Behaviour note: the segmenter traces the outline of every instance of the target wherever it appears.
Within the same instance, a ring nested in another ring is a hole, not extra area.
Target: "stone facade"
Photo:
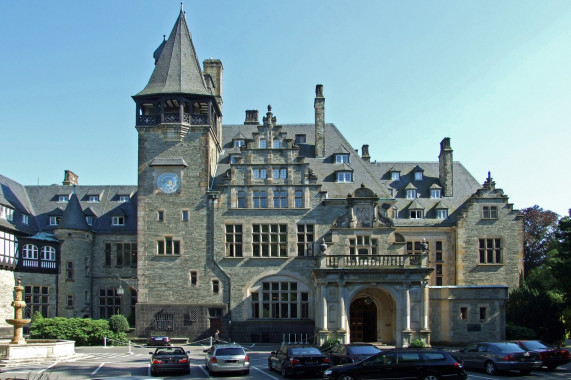
[[[521,217],[489,175],[482,185],[459,163],[454,161],[450,138],[444,137],[431,162],[371,162],[368,145],[363,147],[361,157],[335,125],[325,122],[325,99],[323,85],[316,85],[313,124],[280,124],[270,105],[260,122],[257,110],[247,110],[244,125],[222,124],[222,63],[212,58],[199,65],[184,15],[181,11],[169,38],[155,51],[155,68],[146,87],[134,96],[138,137],[138,184],[134,186],[81,186],[76,174],[66,171],[64,186],[23,186],[0,175],[0,181],[13,195],[0,197],[1,205],[14,209],[14,221],[0,221],[1,231],[9,231],[21,241],[16,254],[22,259],[14,269],[21,275],[31,312],[37,310],[48,316],[107,318],[118,311],[130,318],[140,336],[157,333],[197,340],[208,339],[217,328],[223,340],[245,342],[279,342],[303,337],[314,344],[334,337],[346,342],[368,341],[406,347],[414,339],[441,344],[504,338],[505,302],[523,270],[523,226]],[[10,250],[4,250],[0,258],[11,256]],[[34,223],[24,223],[26,214]]]

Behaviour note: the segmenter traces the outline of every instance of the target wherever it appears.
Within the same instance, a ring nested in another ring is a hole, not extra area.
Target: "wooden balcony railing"
[[[427,254],[416,254],[412,255],[324,255],[318,258],[319,268],[355,268],[359,269],[374,268],[384,269],[395,268],[418,268],[427,266]]]

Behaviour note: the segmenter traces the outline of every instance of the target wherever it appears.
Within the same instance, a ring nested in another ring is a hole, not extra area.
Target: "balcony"
[[[208,125],[208,115],[206,114],[191,115],[187,113],[183,113],[183,117],[182,124],[203,125]],[[161,123],[161,115],[138,115],[137,120],[137,125],[142,126],[152,126],[157,125]],[[163,116],[164,123],[181,123],[181,118],[179,113],[164,113]]]
[[[427,268],[427,262],[428,254],[416,254],[414,255],[323,255],[318,258],[318,267],[325,269],[371,269],[375,268],[382,269],[402,269],[423,268]]]

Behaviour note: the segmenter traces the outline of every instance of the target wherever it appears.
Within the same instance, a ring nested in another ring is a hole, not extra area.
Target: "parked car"
[[[490,375],[497,373],[499,371],[505,371],[516,370],[524,375],[541,366],[538,354],[524,350],[515,343],[511,342],[476,342],[468,345],[464,348],[454,353],[457,358],[462,361],[465,367],[483,370]]]
[[[299,374],[316,375],[321,374],[325,369],[329,367],[329,360],[318,348],[309,345],[291,344],[284,344],[276,351],[272,351],[268,358],[268,365],[269,369],[278,371],[285,377]]]
[[[190,366],[189,351],[185,351],[182,347],[174,347],[162,347],[158,348],[153,352],[148,352],[151,354],[150,365],[151,375],[155,376],[160,372],[182,372],[186,374],[190,374]]]
[[[467,375],[462,365],[447,351],[431,349],[394,349],[384,350],[359,362],[334,366],[324,370],[323,380],[400,379],[436,380],[440,379],[453,380],[465,380]]]
[[[350,344],[338,344],[323,352],[329,359],[329,364],[334,365],[350,363],[355,363],[365,359],[382,351],[372,344],[364,343],[352,343]]]
[[[171,344],[170,339],[168,336],[154,336],[152,335],[148,337],[147,341],[147,345],[150,346],[168,346]]]
[[[243,347],[237,344],[221,344],[217,345],[214,345],[207,350],[204,350],[205,354],[205,365],[209,373],[212,374],[222,372],[240,372],[244,374],[249,374],[249,357],[246,353]]]
[[[569,363],[571,360],[571,354],[566,349],[549,347],[540,341],[534,340],[520,340],[514,342],[517,344],[524,350],[533,352],[538,354],[539,358],[543,366],[547,367],[549,370],[553,370],[559,366]]]

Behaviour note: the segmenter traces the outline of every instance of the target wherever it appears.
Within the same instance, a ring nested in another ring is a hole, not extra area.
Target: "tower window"
[[[186,222],[189,221],[189,210],[182,210],[181,213],[181,220]]]
[[[212,290],[213,294],[219,294],[220,292],[220,287],[219,280],[212,280]]]
[[[180,255],[180,240],[175,240],[171,237],[166,237],[162,240],[157,241],[157,255]]]
[[[190,281],[191,285],[196,286],[198,281],[198,272],[196,271],[190,271]]]
[[[161,210],[157,212],[157,220],[161,222],[164,221],[164,211]]]

